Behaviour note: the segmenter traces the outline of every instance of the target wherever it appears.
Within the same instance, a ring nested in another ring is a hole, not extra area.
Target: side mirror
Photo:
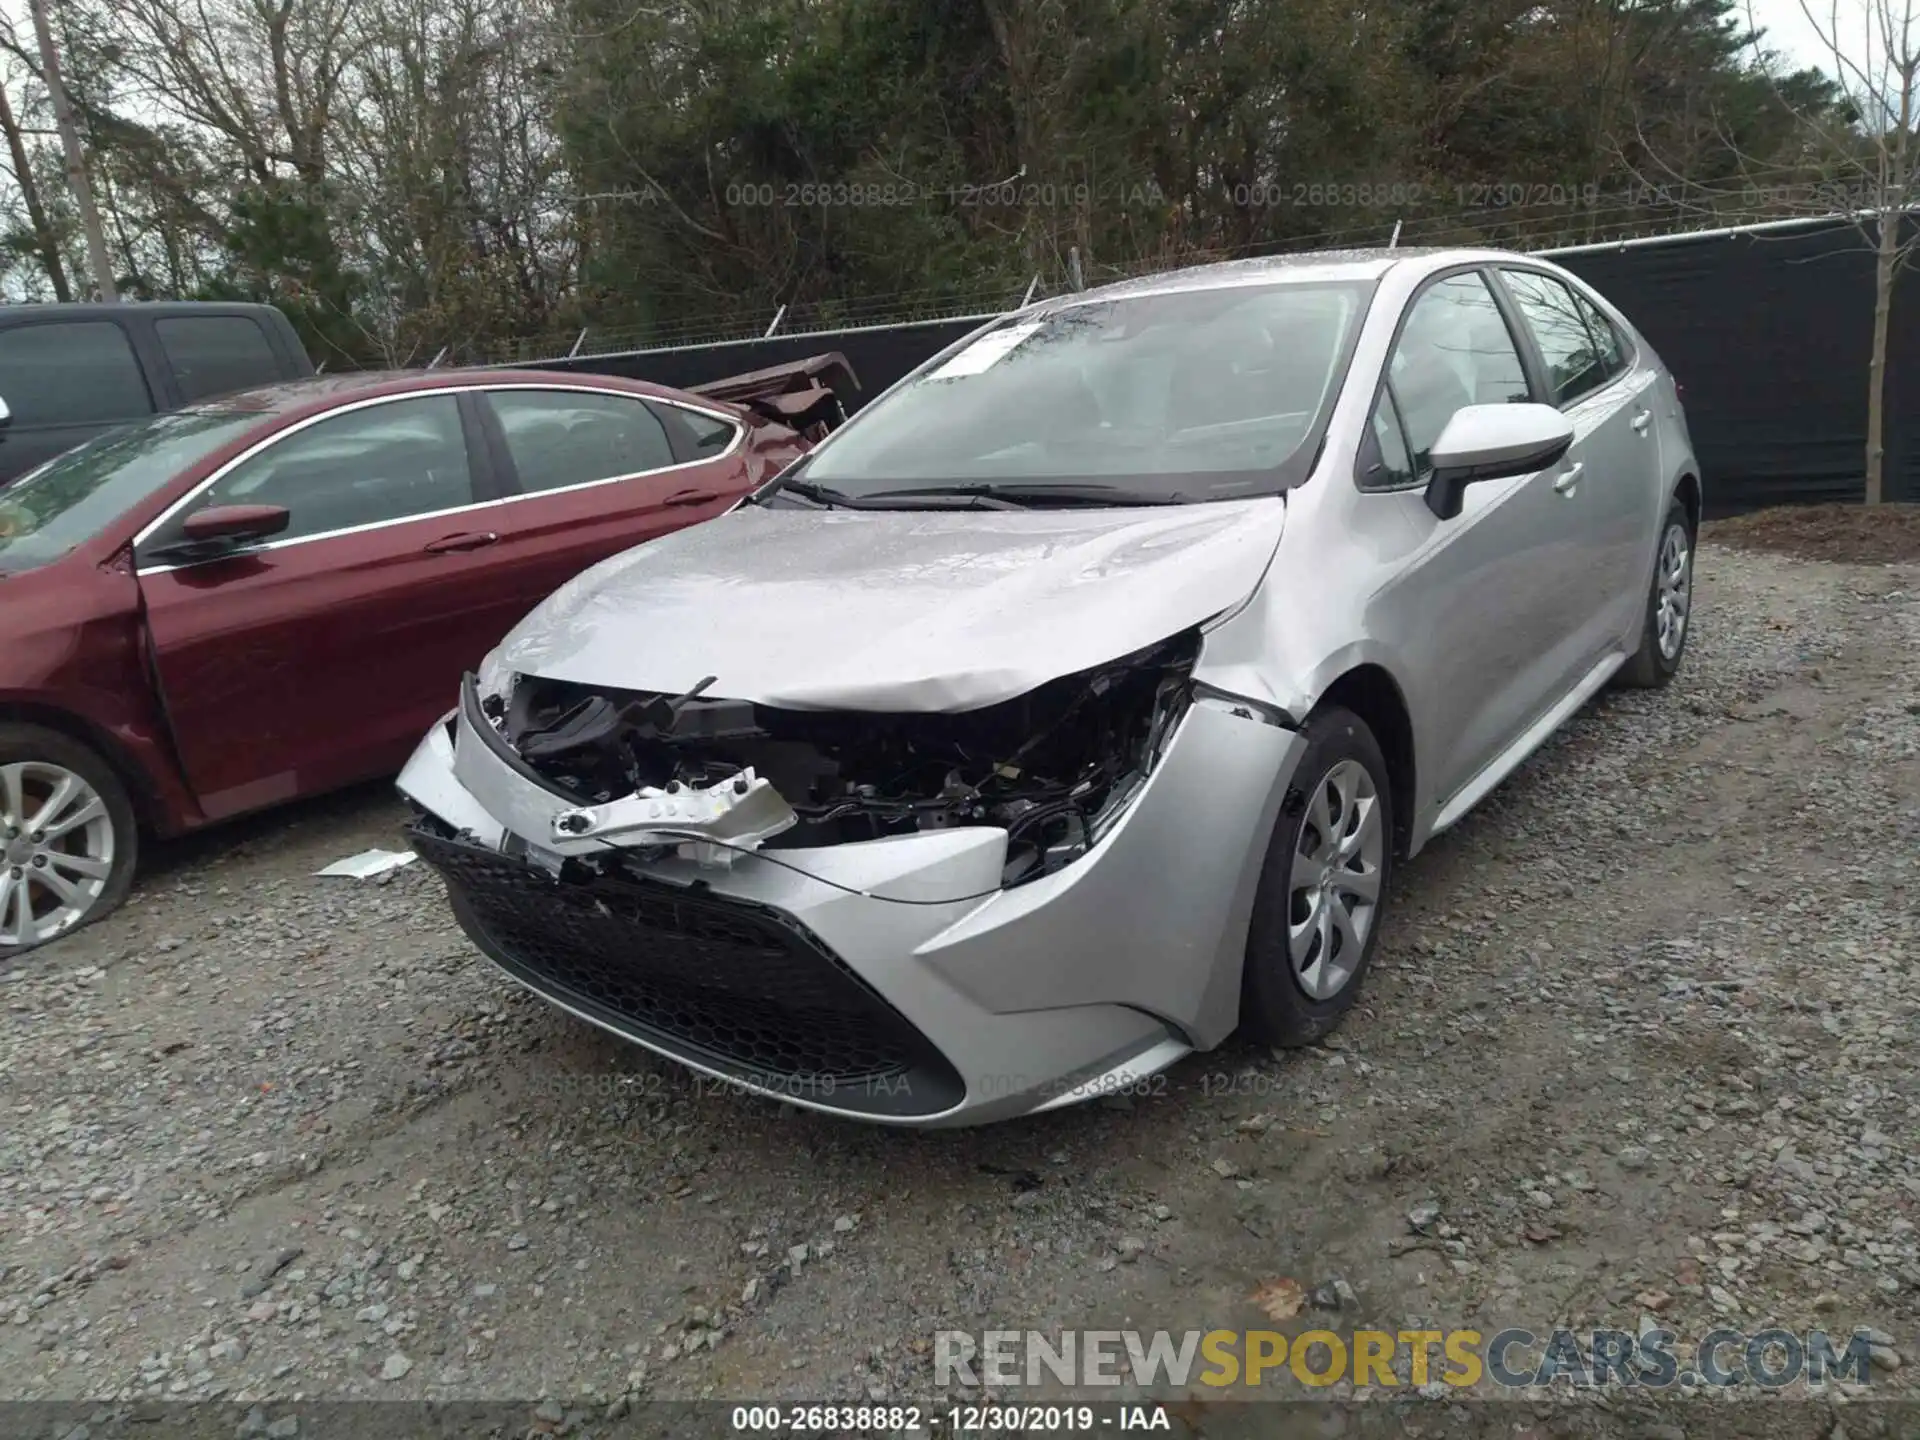
[[[11,424],[11,411],[4,399],[0,397],[0,430]]]
[[[202,545],[264,539],[284,531],[290,523],[290,512],[283,507],[267,505],[231,505],[212,507],[195,512],[183,520],[182,531],[188,541]]]
[[[1464,488],[1471,483],[1536,472],[1560,460],[1572,443],[1574,430],[1564,415],[1552,406],[1534,403],[1469,405],[1454,412],[1429,452],[1432,472],[1424,497],[1429,508],[1441,520],[1453,519],[1461,512]]]
[[[188,515],[182,523],[182,538],[152,552],[152,558],[178,564],[189,564],[221,558],[243,542],[264,539],[284,531],[290,523],[290,512],[283,507],[267,505],[211,506]]]

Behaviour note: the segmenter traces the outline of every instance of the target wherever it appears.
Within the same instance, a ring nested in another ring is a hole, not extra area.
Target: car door
[[[157,407],[129,330],[114,320],[37,321],[0,328],[0,400],[5,400],[11,419],[0,431],[0,485],[111,427],[152,414]]]
[[[1580,609],[1567,592],[1570,543],[1565,500],[1554,485],[1565,464],[1538,473],[1466,486],[1460,515],[1442,521],[1424,504],[1431,446],[1462,405],[1528,401],[1536,391],[1510,314],[1479,270],[1465,270],[1429,282],[1407,306],[1376,399],[1357,477],[1368,508],[1393,509],[1414,544],[1377,601],[1371,624],[1396,637],[1407,664],[1415,711],[1434,717],[1423,742],[1422,761],[1433,777],[1433,795],[1441,805],[1469,787],[1578,676]]]
[[[1653,429],[1654,369],[1636,364],[1621,333],[1578,287],[1553,274],[1509,265],[1498,272],[1538,350],[1553,403],[1563,410],[1576,433],[1568,464],[1578,471],[1564,495],[1570,531],[1568,577],[1581,583],[1581,633],[1587,655],[1596,661],[1634,632],[1644,606],[1659,482],[1658,442]]]
[[[721,512],[742,494],[744,479],[738,452],[745,440],[742,422],[722,412],[616,391],[559,385],[516,384],[487,387],[479,396],[501,471],[518,494],[494,564],[503,611],[509,612],[502,634],[567,580],[594,564],[628,548]]]
[[[467,400],[451,391],[398,394],[350,404],[285,429],[231,463],[149,529],[136,544],[136,563],[159,688],[182,764],[206,814],[219,817],[397,770],[419,737],[453,701],[462,671],[475,665],[497,638],[501,611],[487,565],[503,510],[498,482]],[[291,519],[282,535],[213,558],[187,559],[168,552],[186,515],[209,506],[283,505]]]

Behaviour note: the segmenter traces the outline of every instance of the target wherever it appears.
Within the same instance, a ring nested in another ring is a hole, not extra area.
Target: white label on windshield
[[[993,331],[966,347],[925,378],[942,379],[979,374],[1000,361],[1041,328],[1042,322],[1036,320]]]

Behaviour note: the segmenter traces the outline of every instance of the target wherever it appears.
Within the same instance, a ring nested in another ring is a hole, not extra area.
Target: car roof
[[[255,413],[267,418],[326,409],[351,399],[370,399],[424,389],[459,388],[487,385],[568,385],[657,398],[676,398],[727,413],[734,413],[737,407],[648,382],[600,373],[475,367],[462,368],[350,371],[288,380],[216,397],[188,408],[200,413]]]
[[[1414,265],[1424,270],[1462,262],[1523,259],[1517,252],[1430,246],[1332,249],[1289,253],[1196,265],[1128,279],[1059,298],[1056,303],[1062,307],[1094,300],[1108,300],[1259,284],[1334,281],[1377,280],[1398,265]]]
[[[269,311],[279,314],[274,306],[257,302],[229,301],[123,301],[110,304],[91,302],[34,302],[0,305],[0,327],[20,321],[73,320],[95,320],[130,314],[150,315],[158,318],[209,317],[254,314]]]

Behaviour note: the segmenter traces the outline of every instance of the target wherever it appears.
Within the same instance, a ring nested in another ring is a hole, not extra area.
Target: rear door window
[[[1602,368],[1608,380],[1616,378],[1625,372],[1631,364],[1626,346],[1617,328],[1585,295],[1576,290],[1574,294],[1575,302],[1594,340]]]
[[[1538,344],[1548,372],[1553,402],[1561,406],[1572,404],[1608,383],[1618,372],[1609,373],[1607,362],[1583,315],[1581,305],[1572,289],[1556,278],[1532,271],[1502,270],[1503,277]]]
[[[677,463],[663,421],[640,398],[601,392],[533,389],[504,389],[485,393],[498,420],[522,489],[527,492],[559,490],[665,468]]]
[[[175,375],[183,404],[256,386],[280,377],[281,365],[264,331],[255,321],[244,316],[193,316],[159,319],[155,326],[164,352]]]
[[[734,423],[700,412],[662,402],[648,401],[648,409],[658,416],[671,434],[678,429],[683,436],[688,458],[694,460],[712,459],[726,452],[732,445],[740,427]]]
[[[151,414],[155,408],[125,328],[111,321],[77,321],[22,325],[0,330],[0,398],[5,401],[16,425],[26,427],[101,424],[123,421]]]

